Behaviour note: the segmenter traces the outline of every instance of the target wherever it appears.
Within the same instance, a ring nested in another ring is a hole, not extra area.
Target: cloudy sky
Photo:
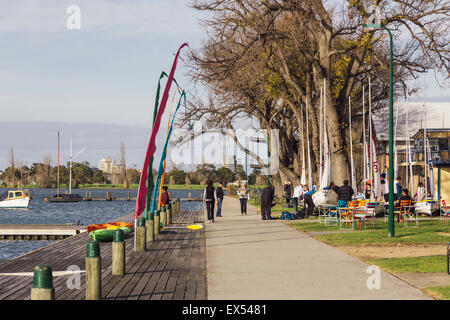
[[[0,169],[5,168],[9,146],[22,145],[17,142],[29,138],[29,147],[22,143],[23,149],[16,149],[17,156],[29,164],[41,160],[43,154],[50,152],[55,156],[54,139],[50,145],[39,144],[57,135],[55,131],[66,126],[35,126],[32,128],[43,128],[34,133],[22,122],[97,123],[112,125],[121,125],[119,138],[112,142],[105,136],[105,145],[117,146],[110,150],[96,151],[95,147],[88,145],[94,136],[102,134],[100,126],[97,131],[89,127],[90,138],[76,140],[78,148],[87,146],[90,151],[82,154],[78,160],[89,160],[94,166],[102,157],[118,155],[121,139],[128,145],[136,145],[136,138],[126,126],[139,128],[143,130],[150,128],[157,80],[162,70],[169,71],[175,52],[183,42],[188,42],[192,48],[198,48],[207,36],[200,22],[201,15],[189,7],[190,0],[1,0],[0,11],[0,123],[10,123],[0,128],[2,139],[0,145]],[[428,93],[429,100],[448,101],[449,92],[439,88],[430,73]],[[67,22],[73,15],[66,10],[72,5],[77,5],[81,11],[81,29],[72,30],[67,29]],[[180,60],[176,78],[188,90],[205,90],[194,86],[184,75],[187,69]],[[136,146],[135,157],[128,162],[141,166],[146,144],[141,148]],[[76,139],[77,129],[72,127],[70,132],[62,132],[66,147],[69,136]],[[86,127],[79,126],[78,131],[83,131]],[[146,142],[148,136],[141,139]],[[40,135],[45,128],[45,135]]]

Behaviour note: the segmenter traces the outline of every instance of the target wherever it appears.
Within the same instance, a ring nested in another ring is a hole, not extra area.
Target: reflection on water
[[[0,225],[17,224],[71,224],[76,225],[79,221],[81,225],[97,224],[104,223],[120,217],[126,214],[133,212],[135,207],[135,201],[120,200],[104,201],[84,201],[72,203],[53,203],[45,202],[43,198],[55,195],[57,189],[29,189],[32,197],[29,208],[25,209],[0,209]],[[0,260],[10,259],[52,243],[51,241],[0,241]],[[121,189],[74,189],[72,193],[77,193],[84,197],[87,191],[92,192],[92,197],[106,197],[106,193],[110,190],[112,197],[127,197],[129,191],[132,198],[137,196],[137,190]],[[178,198],[187,198],[190,191],[192,198],[199,198],[203,190],[168,190],[173,199]],[[182,210],[196,210],[201,209],[201,203],[182,201],[180,206]],[[0,189],[0,193],[4,190],[8,189]],[[66,192],[61,189],[61,193]]]

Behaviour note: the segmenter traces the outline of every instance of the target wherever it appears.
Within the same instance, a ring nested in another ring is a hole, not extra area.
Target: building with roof
[[[398,119],[394,119],[394,129],[395,133],[394,144],[397,154],[398,175],[401,179],[403,187],[407,188],[407,183],[409,176],[407,150],[407,145],[408,139],[410,144],[410,152],[413,175],[412,196],[416,192],[418,184],[428,172],[425,173],[424,138],[424,128],[426,127],[427,136],[429,140],[433,170],[435,189],[435,193],[434,197],[437,201],[441,197],[448,202],[450,198],[450,166],[450,103],[434,102],[428,102],[425,109],[424,102],[411,102],[407,104],[404,102],[394,104],[394,118],[397,113],[398,107]],[[373,116],[373,121],[376,133],[376,144],[379,164],[382,172],[388,172],[389,156],[389,126],[386,115],[381,113]]]

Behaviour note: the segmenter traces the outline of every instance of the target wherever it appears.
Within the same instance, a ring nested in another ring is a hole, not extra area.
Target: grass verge
[[[384,270],[388,271],[392,273],[434,273],[445,272],[447,271],[446,266],[447,262],[446,260],[446,256],[443,255],[439,256],[427,256],[419,257],[401,258],[379,259],[375,259],[369,260],[369,263],[376,265],[380,267]]]
[[[442,300],[450,300],[450,286],[443,286],[441,287],[429,287],[424,289],[424,292],[429,295],[437,299]]]

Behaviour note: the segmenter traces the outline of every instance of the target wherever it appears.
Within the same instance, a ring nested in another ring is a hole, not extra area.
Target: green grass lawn
[[[450,300],[450,286],[442,286],[440,287],[429,287],[424,289],[425,293],[426,293],[438,299],[443,300]]]
[[[447,258],[443,255],[438,256],[429,256],[417,257],[399,258],[379,259],[375,259],[369,260],[370,263],[378,266],[387,271],[394,273],[432,273],[447,272]]]
[[[420,221],[420,228],[410,227],[405,228],[403,223],[395,223],[395,237],[388,237],[388,224],[383,218],[375,221],[375,229],[369,228],[365,231],[360,232],[346,231],[330,234],[324,234],[313,236],[317,239],[331,245],[355,245],[378,244],[394,244],[398,243],[411,244],[438,243],[448,243],[450,240],[450,226],[445,226],[445,224],[439,220],[429,221]],[[318,223],[310,223],[295,222],[288,224],[300,231],[339,231],[339,226],[335,225],[328,226]]]

